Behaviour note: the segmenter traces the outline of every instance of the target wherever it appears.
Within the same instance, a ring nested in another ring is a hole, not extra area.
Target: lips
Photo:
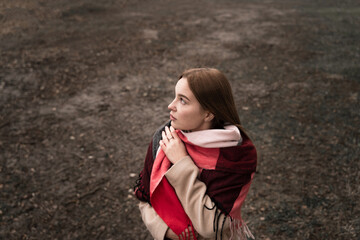
[[[170,114],[170,120],[174,121],[175,120],[177,119],[174,117],[172,117],[174,116]]]

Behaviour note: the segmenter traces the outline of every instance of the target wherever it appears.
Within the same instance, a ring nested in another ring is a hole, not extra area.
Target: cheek
[[[201,113],[198,109],[194,108],[186,108],[181,112],[181,117],[182,115],[183,119],[190,120],[191,122],[196,121],[202,117]]]

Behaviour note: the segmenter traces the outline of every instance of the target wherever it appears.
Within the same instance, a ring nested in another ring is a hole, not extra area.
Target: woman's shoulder
[[[170,127],[171,125],[171,121],[168,121],[164,123],[159,127],[158,127],[153,136],[153,140],[154,138],[158,138],[158,142],[159,140],[160,142],[161,136],[162,131],[164,131],[166,126]]]

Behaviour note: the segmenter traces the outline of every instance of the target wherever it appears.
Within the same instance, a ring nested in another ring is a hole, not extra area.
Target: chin
[[[179,127],[176,123],[173,122],[175,121],[171,121],[171,125],[174,129],[179,130],[184,130],[180,128]]]
[[[171,120],[171,124],[170,124],[173,128],[177,129],[176,123],[175,125],[173,120],[172,122]]]

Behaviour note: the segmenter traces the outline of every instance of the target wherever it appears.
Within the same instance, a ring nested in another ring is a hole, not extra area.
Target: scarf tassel
[[[190,236],[189,230],[188,229],[190,228],[186,228],[179,236],[178,234],[179,240],[189,240],[191,239]],[[193,227],[192,224],[190,225],[192,236],[193,234],[193,239],[196,240],[197,240],[195,232]]]
[[[230,225],[231,235],[230,240],[240,240],[255,239],[255,238],[244,221],[242,219],[240,220],[236,219],[232,219],[231,223],[230,221]]]

